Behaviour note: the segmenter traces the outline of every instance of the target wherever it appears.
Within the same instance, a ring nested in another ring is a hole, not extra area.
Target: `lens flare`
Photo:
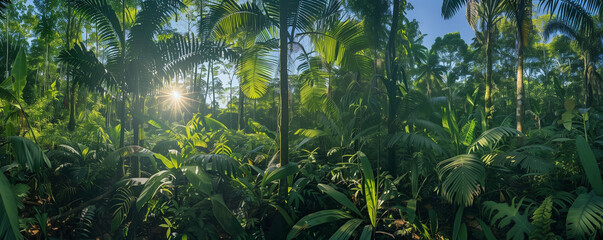
[[[176,90],[172,90],[171,95],[172,99],[175,101],[180,101],[182,97],[180,93]]]
[[[179,115],[185,112],[190,112],[189,107],[191,107],[193,102],[197,102],[187,96],[193,93],[183,93],[182,90],[176,87],[172,87],[162,91],[158,97],[161,101],[160,104],[165,107],[164,110],[172,111],[174,114]]]

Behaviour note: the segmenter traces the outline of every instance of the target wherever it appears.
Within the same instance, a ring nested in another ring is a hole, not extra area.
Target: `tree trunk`
[[[393,10],[392,21],[386,52],[387,76],[387,80],[383,78],[388,96],[388,117],[387,121],[388,127],[388,134],[390,137],[396,133],[396,112],[399,102],[397,95],[399,91],[397,84],[398,74],[397,66],[395,60],[396,50],[395,48],[396,44],[395,42],[397,34],[398,25],[398,21],[400,13],[400,0],[393,0]],[[397,176],[397,167],[396,146],[391,146],[388,149],[387,161],[388,159],[388,168],[391,172],[393,176]]]
[[[244,96],[240,84],[239,85],[239,103],[238,112],[239,110],[238,117],[238,130],[244,130],[245,126],[244,128]]]
[[[586,107],[590,107],[589,89],[588,82],[588,71],[589,63],[588,54],[586,53],[583,54],[584,68],[584,84],[583,88],[584,92],[584,103]]]
[[[493,115],[494,107],[492,103],[492,97],[491,99],[492,91],[492,71],[493,67],[492,54],[492,35],[490,32],[493,28],[492,24],[488,22],[486,32],[486,66],[485,87],[484,106],[486,122],[486,127],[490,127],[492,123],[493,119]]]
[[[287,22],[287,5],[288,1],[280,1],[280,17],[279,21],[280,49],[279,53],[280,63],[280,112],[279,125],[280,129],[279,140],[280,140],[279,147],[279,154],[281,166],[288,164],[288,128],[289,114],[288,103],[288,93],[287,50],[288,27]],[[279,191],[282,197],[288,195],[288,186],[286,178],[280,179],[280,187]]]
[[[518,58],[517,75],[517,79],[516,86],[517,84],[516,94],[517,98],[516,115],[516,120],[517,124],[516,127],[519,132],[523,132],[524,107],[523,103],[523,93],[524,89],[523,84],[523,45],[520,39],[519,41],[518,46]]]

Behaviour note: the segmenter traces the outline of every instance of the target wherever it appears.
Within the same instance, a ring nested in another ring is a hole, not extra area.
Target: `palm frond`
[[[447,159],[437,164],[437,172],[441,181],[443,178],[441,193],[449,201],[462,206],[471,206],[473,203],[475,198],[483,191],[485,178],[485,169],[480,160],[476,155],[470,154],[463,154]]]
[[[86,18],[97,24],[100,39],[105,43],[109,59],[113,61],[122,57],[121,55],[124,51],[126,47],[126,39],[121,25],[115,12],[107,1],[108,0],[69,0],[68,2],[73,6],[75,11],[81,14]]]
[[[266,93],[269,83],[275,71],[278,61],[275,55],[271,54],[269,50],[261,45],[256,45],[250,49],[244,51],[241,55],[237,71],[238,74],[241,78],[241,89],[247,98],[258,99]]]
[[[593,192],[589,193],[584,193],[579,195],[569,209],[566,220],[566,225],[568,237],[573,238],[580,238],[591,237],[603,228],[603,197],[597,195]]]
[[[469,148],[468,153],[472,153],[480,151],[486,148],[494,148],[496,144],[505,139],[505,137],[518,136],[518,135],[523,136],[522,133],[513,128],[500,126],[501,127],[496,127],[485,131],[471,144]]]

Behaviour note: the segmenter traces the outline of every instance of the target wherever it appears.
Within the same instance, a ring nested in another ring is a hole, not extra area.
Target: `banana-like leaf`
[[[143,206],[145,204],[151,199],[162,186],[170,184],[171,182],[172,173],[168,170],[164,170],[156,173],[150,177],[148,181],[146,182],[144,187],[136,202],[136,206],[139,211]]]
[[[318,184],[318,188],[323,192],[327,194],[335,200],[347,208],[358,214],[359,216],[363,216],[362,215],[360,211],[348,197],[344,194],[336,190],[332,187],[328,185],[324,184]]]
[[[23,239],[23,237],[19,231],[19,217],[17,209],[17,203],[15,194],[13,193],[11,185],[8,180],[3,173],[0,173],[0,238],[7,239]]]
[[[464,206],[471,206],[476,196],[480,194],[483,189],[485,178],[485,169],[481,161],[476,155],[470,154],[465,154],[449,158],[437,164],[437,171],[441,180],[443,178],[441,194],[450,201],[456,204]]]
[[[262,186],[265,185],[270,182],[290,176],[298,172],[299,170],[297,163],[296,163],[291,162],[286,165],[278,168],[270,172],[266,173],[261,183]]]
[[[582,239],[595,234],[603,228],[603,197],[597,195],[593,192],[589,193],[584,193],[579,195],[569,209],[566,220],[567,234],[569,238],[575,238]]]
[[[340,210],[332,209],[330,210],[324,210],[313,213],[303,217],[296,223],[288,234],[286,239],[289,240],[293,239],[298,236],[300,232],[306,229],[314,227],[322,224],[334,222],[339,220],[348,219],[352,218],[352,216],[344,211]]]
[[[377,186],[377,181],[374,176],[373,170],[369,160],[365,154],[359,151],[357,154],[360,164],[363,175],[363,188],[366,201],[368,214],[372,225],[375,229],[377,226],[377,210],[379,205],[378,201]]]
[[[351,219],[340,227],[329,239],[330,240],[346,240],[350,238],[353,233],[356,229],[363,221],[362,219]]]
[[[359,240],[370,240],[372,239],[373,231],[374,227],[373,229],[372,225],[365,225],[361,234]]]
[[[198,166],[186,166],[181,168],[185,177],[187,178],[194,188],[198,190],[208,196],[211,195],[212,189],[212,181],[209,175]]]
[[[583,167],[588,180],[596,194],[603,197],[603,182],[599,168],[593,152],[592,151],[589,145],[586,141],[581,135],[576,138],[576,145],[577,151]]]
[[[18,136],[9,136],[8,140],[12,145],[14,154],[16,158],[17,162],[28,170],[32,172],[37,172],[41,170],[45,165],[50,168],[51,164],[47,157],[38,145],[28,139]]]
[[[220,225],[225,231],[231,235],[233,239],[237,239],[241,236],[245,234],[244,230],[233,214],[228,208],[224,202],[221,195],[215,195],[211,197],[212,209],[214,216]]]

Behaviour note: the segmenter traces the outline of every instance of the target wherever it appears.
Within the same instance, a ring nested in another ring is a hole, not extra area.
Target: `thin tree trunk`
[[[244,128],[244,96],[241,88],[239,83],[239,103],[238,126],[238,130],[244,130],[245,126]]]
[[[70,113],[69,117],[68,128],[69,131],[73,131],[75,128],[75,85],[76,85],[73,78],[68,73],[67,76],[68,81],[67,84],[67,89],[69,101],[69,109]],[[68,17],[66,37],[67,43],[66,42],[67,49],[70,49],[71,34],[72,30],[71,7],[68,7],[68,11],[67,16]],[[69,79],[71,79],[71,84],[69,83]],[[70,67],[67,64],[66,68]]]
[[[279,147],[279,154],[281,166],[287,165],[289,161],[288,156],[288,123],[289,119],[288,98],[288,84],[287,43],[288,34],[287,15],[287,5],[288,1],[281,1],[280,4],[279,34],[280,42],[279,56],[280,62],[280,112],[279,125],[280,129],[279,140],[280,140]],[[279,192],[281,196],[288,196],[288,189],[287,178],[280,179],[280,185]]]
[[[584,84],[583,88],[584,94],[584,103],[586,107],[590,107],[589,91],[588,82],[588,71],[589,63],[588,54],[586,53],[583,54],[584,70]]]
[[[493,115],[494,107],[492,103],[492,97],[491,99],[492,91],[492,71],[493,67],[492,54],[492,35],[490,32],[493,28],[492,24],[488,22],[486,32],[486,65],[485,88],[484,105],[485,109],[486,127],[491,126],[493,119]]]
[[[393,9],[392,22],[387,46],[386,55],[388,79],[383,78],[388,95],[388,118],[387,122],[388,126],[388,135],[391,136],[396,133],[396,111],[398,107],[399,101],[397,97],[398,88],[397,83],[398,73],[395,61],[396,49],[395,50],[396,43],[395,43],[398,27],[398,21],[400,13],[400,0],[393,0]],[[396,148],[395,146],[390,146],[387,151],[388,153],[387,157],[388,167],[392,174],[396,176],[397,165]]]
[[[517,75],[517,79],[516,86],[517,84],[516,94],[517,98],[516,115],[516,120],[517,124],[516,127],[519,132],[523,132],[524,107],[523,94],[524,90],[523,81],[523,45],[519,39],[518,50],[518,58]]]

